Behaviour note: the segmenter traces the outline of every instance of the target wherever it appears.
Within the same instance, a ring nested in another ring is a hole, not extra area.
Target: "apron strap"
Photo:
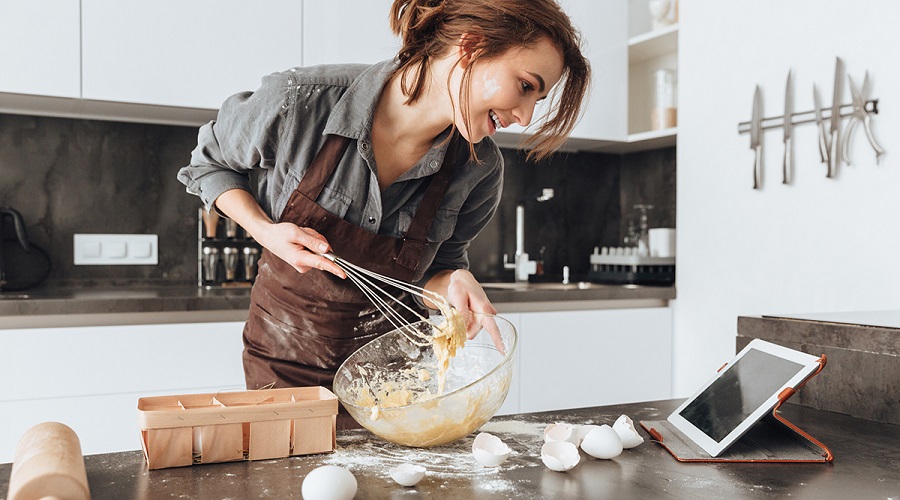
[[[296,189],[312,201],[317,200],[327,182],[335,170],[346,149],[350,139],[344,136],[328,134],[324,143],[307,169]]]
[[[454,132],[440,169],[431,180],[411,222],[404,239],[418,241],[424,244],[427,240],[428,233],[452,179],[453,172],[457,163],[459,136],[459,132]]]

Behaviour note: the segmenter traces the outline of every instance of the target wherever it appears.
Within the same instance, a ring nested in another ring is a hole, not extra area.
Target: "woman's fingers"
[[[331,273],[340,278],[346,278],[344,271],[331,260],[321,255],[330,250],[330,246],[326,239],[319,233],[311,228],[299,227],[291,223],[279,223],[272,226],[271,231],[267,236],[268,248],[274,253],[301,273],[308,272],[311,268]]]

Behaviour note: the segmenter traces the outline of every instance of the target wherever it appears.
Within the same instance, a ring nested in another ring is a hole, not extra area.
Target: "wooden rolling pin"
[[[17,445],[9,483],[8,500],[34,500],[52,498],[64,500],[90,500],[90,494],[84,462],[78,437],[74,431],[66,425],[55,422],[46,422],[34,426],[25,432]]]

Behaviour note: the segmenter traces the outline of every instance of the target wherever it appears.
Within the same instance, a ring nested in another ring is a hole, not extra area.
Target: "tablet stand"
[[[716,457],[712,457],[691,439],[666,420],[640,421],[641,425],[652,437],[678,460],[684,462],[833,462],[833,454],[826,446],[778,414],[778,408],[810,379],[823,369],[827,361],[825,354],[818,360],[819,366],[815,372],[796,388],[787,388],[778,396],[778,402],[771,413],[752,426],[743,436]]]

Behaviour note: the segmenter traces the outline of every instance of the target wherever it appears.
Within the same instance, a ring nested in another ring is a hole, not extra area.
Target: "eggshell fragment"
[[[623,443],[617,432],[612,429],[609,425],[604,424],[597,429],[592,430],[585,436],[580,448],[593,457],[601,459],[610,459],[619,455],[623,450]]]
[[[562,472],[570,470],[578,464],[580,460],[580,455],[576,446],[570,442],[566,441],[549,441],[544,444],[541,449],[541,458],[544,464],[552,470]]]
[[[426,471],[425,467],[409,463],[404,463],[390,469],[389,468],[389,473],[394,481],[403,486],[409,487],[414,486],[424,478]]]
[[[576,446],[580,446],[584,438],[591,430],[599,428],[599,425],[588,424],[578,426],[576,433],[576,443],[575,441]]]
[[[635,428],[632,419],[623,414],[615,422],[612,427],[619,435],[625,449],[629,449],[640,445],[645,440],[638,433]]]
[[[547,425],[544,431],[544,443],[554,441],[566,441],[578,446],[577,427],[570,424],[560,423]]]
[[[343,467],[332,465],[326,465],[317,468],[308,473],[302,482],[301,491],[303,499],[308,500],[350,500],[357,494],[357,481],[351,472]]]
[[[503,463],[510,455],[511,449],[497,437],[489,433],[483,432],[478,434],[473,442],[472,451],[475,458],[478,462],[487,467],[496,467]]]

